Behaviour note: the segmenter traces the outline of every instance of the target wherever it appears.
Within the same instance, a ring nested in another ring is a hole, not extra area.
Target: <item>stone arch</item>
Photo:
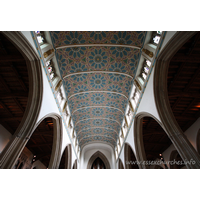
[[[120,158],[119,157],[118,164],[118,169],[124,169],[124,166]]]
[[[177,150],[173,150],[170,155],[170,169],[181,169],[181,168],[186,165],[182,164],[184,165],[179,164],[178,166],[177,162],[182,162],[180,161],[184,162],[183,161],[180,156]]]
[[[138,169],[139,167],[137,163],[133,164],[130,163],[133,162],[137,162],[134,151],[133,150],[131,146],[126,142],[124,146],[124,154],[125,168],[128,169]]]
[[[142,164],[143,162],[147,160],[144,147],[143,138],[142,122],[144,117],[150,117],[154,119],[163,129],[165,132],[165,130],[161,122],[154,116],[149,113],[145,112],[141,112],[135,116],[134,125],[134,140],[135,146],[136,158],[139,162],[138,164],[140,168],[144,169],[147,168],[147,165]]]
[[[167,76],[170,62],[173,57],[176,53],[196,32],[177,32],[166,45],[161,52],[158,57],[156,63],[154,75],[154,91],[155,101],[158,113],[161,120],[165,128],[167,133],[173,144],[182,158],[184,160],[189,161],[191,158],[195,160],[196,164],[193,165],[189,162],[186,163],[187,168],[200,168],[200,157],[199,155],[187,138],[184,134],[182,130],[177,122],[175,117],[170,106],[167,88]]]
[[[68,144],[63,152],[63,155],[62,155],[59,167],[59,169],[71,169],[72,151],[71,153],[72,149],[71,144]]]
[[[0,158],[0,168],[7,169],[13,167],[15,163],[32,132],[40,111],[43,91],[42,70],[40,59],[37,54],[33,48],[21,32],[11,31],[13,32],[2,32],[2,34],[6,36],[17,48],[25,59],[26,61],[28,71],[29,83],[29,92],[27,105],[22,119],[17,129],[11,139],[1,153]]]
[[[59,165],[61,158],[62,140],[63,136],[62,123],[62,117],[55,113],[51,113],[46,115],[42,118],[41,118],[39,122],[35,125],[34,130],[35,130],[42,121],[46,118],[51,117],[53,120],[53,140],[51,156],[48,168],[51,169],[56,169],[60,166]]]
[[[197,134],[196,141],[197,152],[200,154],[200,128]]]
[[[88,162],[87,169],[91,169],[93,163],[96,158],[98,157],[104,162],[106,169],[111,169],[108,159],[106,157],[102,152],[98,151],[97,152],[93,154],[90,158]]]

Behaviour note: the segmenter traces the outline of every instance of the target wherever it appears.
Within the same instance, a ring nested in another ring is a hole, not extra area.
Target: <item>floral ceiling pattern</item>
[[[108,32],[110,31],[85,31],[81,32],[77,31],[56,32],[50,32],[53,45],[56,51],[56,55],[66,94],[74,126],[79,144],[81,148],[88,143],[93,142],[105,142],[114,147],[116,143],[125,113],[125,110],[128,103],[129,94],[133,84],[139,61],[141,53],[141,48],[143,47],[146,35],[146,32],[118,31]]]

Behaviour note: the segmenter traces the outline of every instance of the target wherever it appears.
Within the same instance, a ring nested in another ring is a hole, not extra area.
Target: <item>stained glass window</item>
[[[151,39],[150,43],[151,43],[157,46],[159,42],[161,37],[162,31],[154,31],[153,30]]]
[[[143,80],[144,82],[147,78],[148,74],[150,70],[151,62],[150,61],[145,59],[142,70],[141,71],[141,77]]]
[[[158,44],[160,39],[160,37],[159,36],[155,36],[153,39],[154,43]]]
[[[41,45],[45,42],[44,33],[41,31],[35,31],[35,32],[37,36],[38,43]]]

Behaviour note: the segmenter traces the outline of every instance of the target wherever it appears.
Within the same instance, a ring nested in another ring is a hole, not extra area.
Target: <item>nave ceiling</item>
[[[77,31],[55,32],[51,31],[50,34],[55,51],[58,64],[62,78],[69,107],[72,117],[73,124],[75,129],[78,141],[81,148],[86,144],[92,142],[105,142],[115,147],[116,143],[125,113],[130,93],[136,73],[146,35],[146,32],[122,31],[105,32],[103,31],[85,31],[81,32]]]

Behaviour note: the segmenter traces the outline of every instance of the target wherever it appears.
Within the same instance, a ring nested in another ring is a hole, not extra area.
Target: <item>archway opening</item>
[[[34,167],[38,168],[36,169],[43,168],[48,168],[49,166],[50,161],[52,152],[53,138],[53,128],[54,124],[53,123],[53,118],[49,117],[43,120],[37,127],[33,133],[19,157],[17,163],[20,159],[20,163],[23,162],[24,164],[23,168],[26,169],[30,169]],[[17,168],[16,164],[14,168]]]
[[[106,169],[104,162],[100,159],[102,158],[97,157],[94,161],[92,165],[91,169]]]
[[[72,169],[77,169],[77,158],[74,162]]]
[[[125,158],[125,163],[126,169],[139,169],[135,155],[132,149],[129,144],[125,143],[125,147],[124,152],[125,156],[124,154]]]
[[[93,154],[90,158],[88,162],[87,169],[93,169],[92,166],[94,162],[97,158],[100,158],[102,161],[105,167],[104,169],[110,169],[111,168],[109,162],[107,158],[102,152],[98,151],[97,152]]]
[[[123,163],[122,162],[120,158],[119,157],[118,165],[118,169],[124,169]]]
[[[0,129],[1,127],[0,136],[0,153],[4,149],[12,135],[13,135],[19,126],[24,115],[26,108],[28,100],[29,88],[29,76],[27,64],[25,59],[21,53],[11,41],[0,32],[0,58],[1,62],[0,63]]]
[[[199,99],[200,91],[200,60],[198,56],[200,51],[199,52],[200,42],[200,33],[198,32],[187,41],[175,54],[170,61],[168,70],[167,79],[167,89],[170,107],[178,124],[184,133],[200,116],[200,97]]]
[[[62,155],[59,167],[59,169],[71,169],[71,144],[69,144],[65,149]]]
[[[167,168],[167,166],[164,162],[164,158],[163,158],[162,154],[172,143],[168,136],[167,135],[164,130],[156,120],[151,117],[144,117],[142,121],[142,135],[144,147],[145,155],[147,163],[147,168],[154,168],[153,166],[162,164],[164,168]]]
[[[181,169],[186,168],[186,167],[182,159],[177,150],[175,150],[171,152],[170,159],[171,163],[170,161],[170,169]]]

